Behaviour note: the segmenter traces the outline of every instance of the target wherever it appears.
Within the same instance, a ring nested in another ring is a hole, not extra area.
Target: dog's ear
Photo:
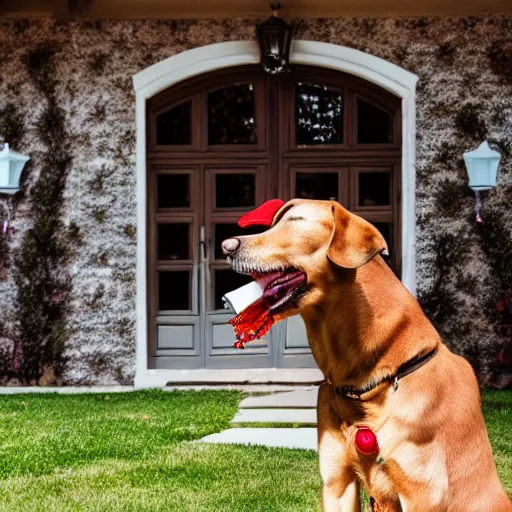
[[[327,258],[338,266],[346,268],[358,268],[366,263],[378,254],[388,255],[388,250],[386,242],[381,233],[371,224],[365,220],[351,213],[342,207],[339,203],[332,202],[333,225],[333,229],[327,252]]]

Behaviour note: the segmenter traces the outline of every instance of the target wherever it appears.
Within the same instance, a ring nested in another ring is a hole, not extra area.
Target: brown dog
[[[260,234],[229,239],[223,242],[223,249],[234,270],[252,275],[265,286],[264,296],[270,301],[270,313],[279,320],[299,313],[305,322],[313,355],[326,380],[318,392],[318,432],[320,471],[323,481],[323,506],[325,511],[355,512],[360,510],[359,488],[361,484],[375,501],[375,510],[411,512],[511,512],[512,504],[500,484],[482,415],[478,385],[471,367],[466,361],[448,350],[412,295],[407,291],[380,256],[387,249],[383,237],[371,224],[331,201],[291,200],[278,211],[270,229]],[[377,435],[378,451],[367,456],[356,448],[355,437],[359,427],[368,427]]]

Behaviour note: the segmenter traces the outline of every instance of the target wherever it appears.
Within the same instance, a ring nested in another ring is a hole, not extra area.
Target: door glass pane
[[[190,259],[190,224],[186,223],[175,223],[171,224],[158,224],[158,260],[186,260]]]
[[[191,285],[191,274],[190,270],[182,270],[178,271],[171,271],[159,272],[159,310],[191,310],[191,297],[190,293]]]
[[[190,201],[190,174],[160,174],[157,178],[158,201],[157,205],[159,209],[164,208],[188,208],[191,206]]]
[[[230,269],[214,270],[215,277],[214,278],[215,287],[214,292],[214,308],[217,310],[224,309],[224,303],[221,298],[227,293],[236,289],[252,281],[253,281],[252,277],[247,275],[239,274]]]
[[[192,102],[190,100],[174,107],[167,111],[156,116],[156,145],[187,145],[191,144],[191,116]]]
[[[295,113],[296,145],[306,145],[339,144],[343,143],[343,92],[321,85],[301,83],[296,84]]]
[[[215,179],[215,187],[216,191],[215,204],[217,208],[232,208],[236,207],[241,208],[254,207],[256,200],[256,176],[253,174],[216,174]]]
[[[250,226],[246,228],[242,228],[236,224],[230,224],[221,223],[217,224],[214,224],[212,230],[214,238],[214,256],[215,260],[226,259],[222,252],[221,245],[223,241],[229,238],[260,233],[268,228],[268,226]]]
[[[338,172],[326,173],[308,173],[300,172],[296,174],[296,197],[307,199],[330,200],[328,199],[338,200]]]
[[[392,117],[389,113],[370,103],[358,98],[357,103],[358,136],[357,140],[359,144],[388,144],[393,142],[392,127]]]
[[[216,90],[208,94],[208,145],[231,144],[257,144],[257,138],[254,88],[252,84],[240,84]]]
[[[359,206],[365,207],[372,206],[383,206],[391,204],[390,198],[391,187],[390,174],[383,172],[378,173],[366,172],[361,172],[359,175]]]

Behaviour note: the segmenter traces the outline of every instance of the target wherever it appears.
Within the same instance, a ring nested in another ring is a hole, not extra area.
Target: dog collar
[[[341,396],[348,399],[360,401],[364,400],[360,397],[385,382],[393,382],[395,391],[398,387],[398,381],[404,377],[415,371],[424,365],[434,357],[438,350],[437,345],[434,349],[427,353],[422,355],[417,355],[400,366],[394,374],[384,377],[378,381],[372,381],[366,386],[362,388],[358,388],[351,386],[334,387],[335,392]]]

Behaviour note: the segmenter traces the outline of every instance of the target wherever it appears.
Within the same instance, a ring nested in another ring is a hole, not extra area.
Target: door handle
[[[201,263],[205,263],[206,261],[206,246],[205,227],[201,225],[200,232],[200,259]]]
[[[210,282],[210,271],[208,263],[208,257],[207,253],[208,249],[207,244],[205,226],[200,226],[199,253],[199,260],[198,271],[200,304],[201,315],[206,313],[206,306],[208,301]]]

